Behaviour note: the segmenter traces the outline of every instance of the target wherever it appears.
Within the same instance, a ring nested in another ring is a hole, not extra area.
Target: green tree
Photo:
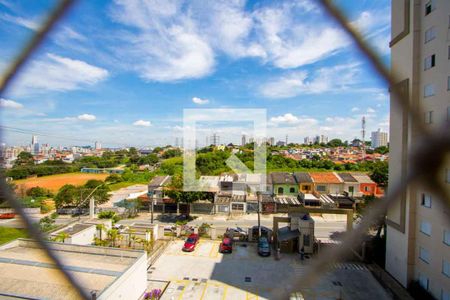
[[[32,197],[36,198],[41,197],[53,197],[53,194],[47,189],[45,189],[41,187],[36,186],[31,188],[26,191],[26,195]]]
[[[34,161],[33,156],[31,153],[22,151],[24,152],[20,152],[15,162],[14,166],[32,166],[34,165]]]
[[[60,188],[58,192],[54,198],[56,208],[60,208],[66,206],[73,206],[77,204],[80,200],[80,194],[78,188],[75,186],[70,184],[66,184]]]
[[[329,141],[327,145],[330,147],[337,147],[344,146],[344,145],[341,139],[333,139]]]
[[[86,197],[89,195],[95,199],[96,204],[102,204],[108,201],[111,196],[109,193],[110,190],[108,186],[103,181],[99,180],[91,179],[93,180],[88,180],[84,186],[82,187],[83,193]]]
[[[388,185],[388,177],[389,169],[388,162],[386,161],[378,161],[374,163],[373,164],[369,173],[370,178],[381,187],[386,188]]]
[[[375,154],[376,153],[383,154],[385,154],[389,152],[389,148],[386,146],[381,146],[374,149]]]
[[[64,232],[60,232],[60,234],[59,232],[55,238],[55,242],[56,241],[64,243],[66,239],[67,239],[71,236],[68,233]]]
[[[105,182],[110,183],[124,182],[123,181],[125,180],[118,174],[112,174],[108,176],[105,180]]]

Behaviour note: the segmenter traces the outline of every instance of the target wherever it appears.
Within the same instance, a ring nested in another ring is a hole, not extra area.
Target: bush
[[[34,198],[43,197],[53,197],[53,194],[47,189],[42,188],[42,187],[37,186],[31,188],[26,191],[26,195]]]
[[[113,211],[103,211],[99,213],[98,216],[99,219],[114,219],[112,218],[117,217],[115,212]]]

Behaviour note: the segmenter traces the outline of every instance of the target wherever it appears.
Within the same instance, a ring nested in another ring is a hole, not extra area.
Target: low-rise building
[[[343,187],[343,181],[333,172],[311,172],[310,175],[314,183],[314,191],[321,194],[341,194]]]
[[[48,242],[49,248],[60,258],[65,270],[69,271],[85,292],[95,299],[103,300],[118,299],[141,299],[147,287],[147,256],[145,251],[127,250],[121,249]],[[0,289],[3,297],[30,299],[80,299],[72,285],[67,282],[53,263],[49,261],[45,252],[35,241],[27,239],[18,239],[0,246],[0,263],[2,272],[0,272]]]

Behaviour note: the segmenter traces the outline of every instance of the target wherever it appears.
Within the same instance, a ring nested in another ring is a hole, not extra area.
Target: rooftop
[[[311,177],[308,173],[304,172],[296,172],[295,174],[294,172],[295,179],[296,179],[298,183],[312,183],[313,181]]]
[[[297,184],[294,177],[291,173],[285,172],[273,172],[275,173],[271,173],[272,181],[273,184]]]
[[[348,183],[352,182],[353,183],[357,183],[358,181],[351,175],[353,174],[347,173],[340,173],[336,174],[345,182]]]
[[[340,183],[342,182],[340,178],[338,178],[336,174],[333,172],[315,172],[313,173],[309,173],[315,183]]]
[[[361,173],[352,173],[351,175],[358,181],[356,182],[363,183],[374,183],[368,175]]]
[[[53,263],[39,246],[33,240],[25,239],[19,239],[0,247],[0,267],[2,271],[0,275],[0,289],[3,293],[22,297],[62,299],[77,299],[77,295],[71,285],[65,281]],[[61,259],[66,269],[70,271],[83,288],[88,292],[97,290],[97,296],[118,278],[145,253],[142,252],[99,247],[75,245],[50,242],[49,245],[57,256]]]

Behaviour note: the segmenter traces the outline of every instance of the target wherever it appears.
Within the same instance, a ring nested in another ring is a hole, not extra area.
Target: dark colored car
[[[228,237],[224,237],[219,247],[219,252],[222,253],[232,253],[232,247],[233,241],[232,239]]]
[[[237,238],[242,241],[247,239],[247,232],[241,228],[239,227],[235,227],[237,228],[227,228],[225,235],[225,236],[233,239]]]
[[[272,231],[272,230],[264,226],[261,226],[261,236],[264,237],[268,237],[270,232]],[[252,227],[252,236],[254,240],[258,238],[259,236],[259,232],[258,225],[257,227],[256,225]]]
[[[266,257],[271,255],[270,245],[266,237],[261,237],[258,242],[258,253],[261,257],[262,256]]]
[[[186,240],[182,249],[182,250],[186,252],[190,252],[194,251],[197,244],[199,240],[199,235],[197,234],[190,234]]]

